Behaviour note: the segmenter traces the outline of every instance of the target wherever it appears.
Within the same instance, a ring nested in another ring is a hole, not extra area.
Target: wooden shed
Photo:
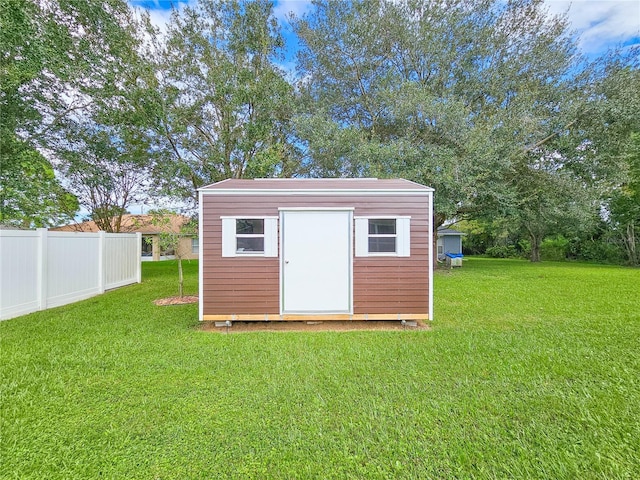
[[[397,179],[265,179],[247,180],[229,179],[199,189],[200,241],[199,316],[204,321],[369,320],[424,320],[433,318],[432,282],[433,270],[432,206],[433,189],[407,180]]]

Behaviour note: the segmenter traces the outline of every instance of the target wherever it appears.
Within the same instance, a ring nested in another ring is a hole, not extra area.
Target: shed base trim
[[[369,320],[373,321],[388,320],[392,321],[411,320],[429,320],[429,316],[427,313],[409,314],[387,313],[389,314],[313,314],[309,315],[295,314],[235,314],[213,315],[203,315],[202,321],[282,321],[365,321]]]

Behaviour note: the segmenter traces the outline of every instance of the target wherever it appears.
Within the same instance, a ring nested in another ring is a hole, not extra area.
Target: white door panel
[[[283,211],[281,227],[282,231],[282,313],[351,313],[351,211]]]

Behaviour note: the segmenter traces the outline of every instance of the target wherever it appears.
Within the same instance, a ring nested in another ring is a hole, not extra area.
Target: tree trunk
[[[541,262],[541,255],[540,250],[541,242],[544,236],[544,228],[540,227],[540,222],[538,222],[534,221],[524,223],[524,227],[529,235],[531,245],[530,262]]]
[[[183,297],[183,277],[182,260],[179,256],[178,258],[178,262],[179,278],[179,297]]]
[[[540,236],[532,234],[530,234],[531,246],[531,254],[530,258],[531,262],[541,262],[540,251]]]
[[[633,222],[627,224],[626,232],[622,234],[624,244],[628,259],[629,264],[633,266],[637,266],[639,262],[638,254],[636,249],[635,226]]]

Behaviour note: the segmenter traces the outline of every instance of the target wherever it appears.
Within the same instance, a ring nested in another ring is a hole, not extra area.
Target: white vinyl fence
[[[50,232],[46,229],[31,230],[0,230],[0,320],[71,303],[100,294],[106,290],[141,281],[141,233],[124,234],[100,232],[96,233],[76,232]]]

